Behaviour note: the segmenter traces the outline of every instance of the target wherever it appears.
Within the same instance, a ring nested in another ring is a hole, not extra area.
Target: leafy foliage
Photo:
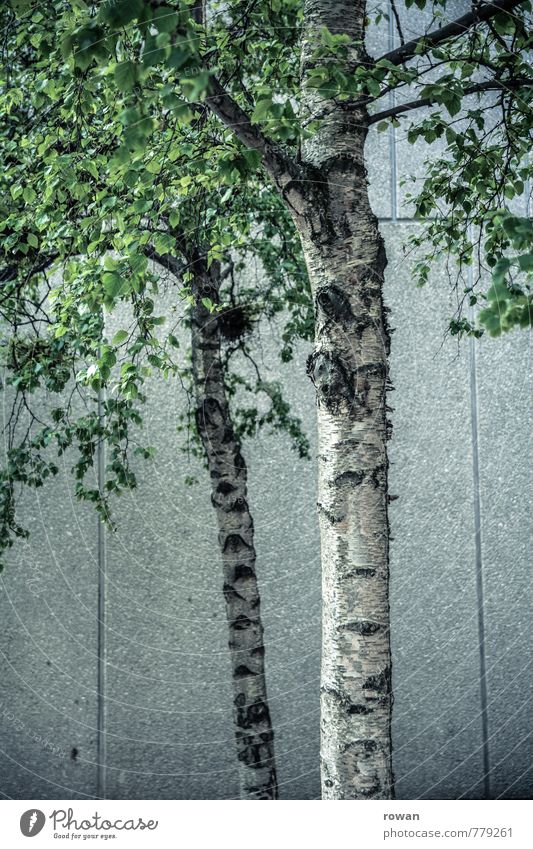
[[[179,379],[191,398],[189,354],[179,329],[195,299],[192,293],[198,255],[221,264],[228,282],[223,295],[229,307],[252,303],[251,331],[260,318],[282,313],[293,275],[297,275],[301,309],[310,310],[308,287],[292,223],[281,201],[260,178],[257,153],[244,148],[202,105],[201,74],[188,77],[182,88],[200,99],[195,103],[175,94],[175,73],[197,59],[197,25],[189,19],[188,6],[179,16],[168,7],[148,8],[135,33],[120,30],[143,13],[145,3],[103,3],[95,15],[85,3],[48,2],[35,11],[27,7],[19,18],[7,8],[2,12],[6,49],[1,98],[9,117],[1,142],[5,162],[0,193],[2,245],[0,259],[6,390],[14,405],[7,425],[8,455],[1,477],[1,549],[25,533],[16,520],[15,497],[18,485],[40,486],[59,469],[49,457],[75,447],[78,457],[74,465],[77,497],[94,502],[102,518],[111,523],[110,496],[137,485],[130,463],[131,453],[150,459],[154,449],[139,442],[147,379],[155,372]],[[247,392],[264,397],[253,428],[244,424],[242,393],[234,411],[240,435],[251,435],[263,426],[285,432],[303,457],[308,444],[278,387],[274,392],[266,381],[239,379]],[[240,332],[225,344],[229,391],[252,359],[251,338]],[[249,255],[255,255],[266,270],[261,285],[250,287],[242,270]],[[93,469],[101,442],[107,443],[106,483],[95,487]],[[187,441],[202,455],[190,404],[182,411]],[[109,315],[118,309],[130,318],[108,338]],[[157,313],[158,296],[166,292],[174,306],[164,316]],[[272,240],[273,222],[284,223],[284,240]],[[43,392],[51,398],[52,412],[37,409]],[[169,33],[182,26],[179,45],[170,46]],[[205,295],[201,301],[216,314],[218,307]],[[116,35],[105,36],[104,25],[114,27]]]
[[[437,45],[419,59],[416,53],[409,64],[411,77],[409,91],[413,96],[380,122],[385,126],[390,119],[403,129],[408,118],[407,138],[409,142],[425,141],[430,146],[439,139],[442,152],[427,159],[423,178],[409,198],[414,203],[415,213],[425,224],[424,229],[410,240],[419,257],[414,269],[418,284],[425,284],[432,264],[439,258],[455,258],[459,281],[468,267],[474,267],[473,284],[465,289],[459,312],[450,322],[451,333],[468,333],[479,336],[486,330],[493,336],[517,326],[526,327],[532,324],[531,266],[532,262],[529,222],[525,217],[533,165],[530,159],[533,79],[529,57],[532,42],[528,2],[511,12],[498,14],[486,25],[474,25],[452,41]],[[463,303],[478,309],[477,321],[471,322],[462,312]],[[524,251],[521,260],[505,255],[510,247]],[[484,292],[484,281],[492,275],[492,286]],[[410,116],[420,111],[423,117],[411,122]]]
[[[0,177],[0,312],[5,330],[3,353],[7,387],[14,399],[8,430],[7,462],[1,476],[1,549],[23,532],[15,516],[15,489],[21,484],[38,486],[57,471],[49,452],[77,445],[77,495],[93,501],[104,518],[110,517],[109,496],[136,483],[129,462],[132,425],[140,427],[147,379],[155,370],[190,387],[190,365],[177,331],[185,310],[198,296],[224,326],[228,385],[240,434],[253,435],[261,425],[286,431],[299,453],[306,454],[307,444],[276,385],[263,377],[253,360],[250,335],[260,318],[286,315],[280,357],[289,361],[297,338],[313,336],[313,313],[307,278],[287,198],[277,195],[268,178],[277,171],[290,180],[299,167],[301,141],[313,135],[333,109],[353,110],[365,123],[406,128],[411,143],[445,141],[444,152],[430,159],[413,202],[425,228],[412,241],[418,255],[413,271],[422,285],[438,256],[454,257],[461,273],[476,262],[476,272],[461,301],[479,310],[473,323],[460,309],[449,325],[453,333],[494,334],[531,323],[531,222],[515,206],[531,179],[529,124],[531,93],[529,2],[511,3],[497,14],[482,2],[459,27],[450,30],[446,1],[407,0],[400,14],[392,3],[400,45],[380,58],[354,61],[356,39],[349,20],[335,32],[311,18],[314,53],[300,83],[300,44],[305,6],[298,0],[231,0],[210,3],[205,21],[198,0],[104,0],[14,0],[0,9],[3,54],[0,100],[6,119],[0,138],[4,168]],[[224,283],[220,305],[195,289],[198,256],[221,264]],[[84,482],[102,439],[110,445],[106,483],[100,490]],[[300,109],[302,83],[323,103],[323,117],[308,122]],[[431,9],[427,31],[407,42],[400,19],[407,14],[416,31],[418,10]],[[55,397],[51,421],[41,422],[30,401],[43,389]],[[131,318],[109,339],[106,315],[127,304]],[[173,308],[159,316],[156,305],[162,289],[171,291]],[[253,256],[262,272],[252,281],[241,272]],[[190,410],[184,410],[182,426],[194,436]],[[227,318],[240,310],[242,332]],[[150,458],[151,447],[138,444],[133,450]],[[396,104],[384,109],[389,92],[395,91]],[[253,394],[252,404],[241,401],[242,390]],[[484,273],[492,275],[491,287],[484,291]],[[252,377],[241,367],[252,364]]]

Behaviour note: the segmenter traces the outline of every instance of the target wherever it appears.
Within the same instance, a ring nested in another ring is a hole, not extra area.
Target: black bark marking
[[[244,630],[252,626],[254,622],[243,614],[240,614],[234,621],[230,622],[230,626],[235,630]]]
[[[378,362],[376,363],[368,363],[359,365],[357,368],[358,373],[379,378],[380,379],[385,379],[387,376],[387,365],[383,362]]]
[[[271,770],[265,786],[257,787],[251,786],[248,790],[248,796],[251,798],[261,800],[270,800],[277,799],[277,790],[276,775],[274,770]]]
[[[387,476],[386,471],[386,464],[380,464],[373,469],[370,479],[376,489],[385,489],[386,487]]]
[[[255,573],[253,569],[249,566],[245,564],[237,564],[234,569],[234,581],[242,580],[246,580],[251,578],[255,578]]]
[[[245,665],[241,665],[236,667],[233,674],[236,679],[240,679],[249,677],[250,676],[254,676],[258,674],[252,671]]]
[[[314,384],[318,400],[331,412],[337,411],[342,400],[352,402],[354,396],[354,389],[351,377],[347,370],[339,358],[333,354],[324,352],[313,352],[307,360],[307,372]]]
[[[270,747],[260,742],[254,742],[252,737],[249,742],[247,740],[245,746],[238,754],[238,759],[252,769],[259,769],[261,768],[272,759],[270,755]]]
[[[374,323],[372,318],[369,316],[359,315],[356,320],[355,327],[355,333],[360,340],[362,336],[365,329],[369,327]]]
[[[368,677],[361,687],[365,690],[373,690],[383,695],[385,694],[389,694],[391,690],[391,668],[387,666],[383,672],[373,676]]]
[[[352,570],[348,572],[341,576],[343,580],[347,580],[356,577],[368,578],[372,578],[376,576],[378,570],[371,568],[365,567],[361,567]]]
[[[332,688],[326,687],[321,687],[321,693],[332,698],[341,705],[348,715],[367,715],[373,712],[374,708],[370,706],[358,704],[354,704],[348,696]]]
[[[74,762],[76,762],[78,757],[79,751],[77,747],[72,747],[70,755],[70,759]]]
[[[320,309],[329,319],[345,324],[352,322],[354,317],[349,300],[345,294],[335,285],[332,284],[321,288],[317,291],[316,299],[317,313]]]
[[[358,791],[363,798],[381,798],[380,794],[382,789],[381,782],[377,778],[369,789],[362,788]]]
[[[370,739],[360,739],[347,743],[344,747],[345,752],[351,749],[358,749],[361,753],[373,753],[378,750],[378,745],[377,741]]]
[[[234,587],[229,584],[225,583],[223,586],[223,592],[225,600],[228,603],[232,601],[239,600],[245,600],[243,596],[238,593]]]
[[[217,485],[216,492],[223,495],[227,495],[232,492],[235,491],[236,487],[228,481],[219,481],[221,482]]]
[[[329,188],[322,169],[309,163],[304,163],[305,180],[302,186],[302,193],[308,200],[305,209],[304,217],[311,241],[320,249],[324,245],[328,245],[334,242],[336,237],[336,228],[329,209]]]
[[[219,491],[219,486],[215,492],[211,494],[211,501],[213,506],[217,509],[219,509],[228,514],[233,512],[238,513],[248,513],[248,505],[246,500],[244,497],[240,496],[235,497],[233,494],[237,488],[232,486],[230,490],[225,494]]]
[[[363,705],[357,705],[351,704],[347,710],[348,715],[367,715],[373,712],[373,709],[367,706]]]
[[[225,444],[225,445],[229,444],[233,442],[235,438],[233,429],[230,423],[224,426],[224,430],[220,440],[221,444]]]
[[[251,550],[252,547],[238,534],[229,534],[226,538],[222,547],[223,554],[227,554],[230,553],[235,554],[243,549]]]
[[[343,520],[344,516],[337,517],[333,514],[319,502],[317,502],[317,508],[319,512],[326,517],[330,524],[338,524]]]
[[[209,397],[204,399],[202,403],[197,409],[195,414],[197,429],[200,434],[205,434],[208,429],[220,427],[225,421],[225,415],[219,402],[215,398]]]
[[[378,623],[365,620],[353,621],[342,625],[340,629],[351,631],[357,633],[362,636],[369,636],[375,634],[381,629],[381,625]]]
[[[350,763],[353,773],[365,778],[364,784],[370,779],[370,786],[358,785],[358,796],[365,798],[379,798],[382,789],[380,780],[373,769],[374,775],[370,773],[375,758],[376,752],[382,748],[382,744],[376,740],[368,738],[364,738],[349,742],[343,746],[342,751],[344,758]]]
[[[245,707],[246,699],[243,693],[235,698],[235,705],[237,709],[237,724],[239,728],[247,730],[253,727],[255,728],[264,723],[270,730],[270,716],[268,707],[262,700],[246,706]]]
[[[234,456],[234,467],[237,472],[241,472],[246,471],[246,465],[241,453],[237,446]]]
[[[239,497],[236,498],[235,494],[238,490],[238,488],[227,480],[221,480],[211,494],[211,501],[213,506],[217,509],[219,509],[226,513],[231,512],[234,508],[236,503],[239,499]]]
[[[363,481],[366,473],[362,470],[348,470],[337,476],[334,480],[334,486],[341,486],[344,484],[348,484],[354,486],[359,486]]]
[[[270,726],[270,716],[268,706],[262,701],[258,701],[249,706],[248,711],[248,715],[252,723],[256,725],[262,722],[267,722]]]

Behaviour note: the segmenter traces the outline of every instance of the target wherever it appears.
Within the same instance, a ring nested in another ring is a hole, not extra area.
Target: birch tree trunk
[[[321,756],[323,799],[380,799],[393,797],[390,724],[392,707],[388,585],[387,440],[386,400],[389,342],[382,290],[386,259],[377,221],[369,205],[364,155],[367,116],[364,108],[348,109],[305,86],[322,25],[334,33],[348,33],[353,41],[350,59],[353,68],[368,58],[363,48],[365,0],[305,0],[302,57],[302,120],[320,117],[320,131],[303,143],[301,158],[306,177],[301,206],[292,210],[301,236],[315,304],[316,335],[314,351],[308,362],[308,371],[316,389],[319,435],[319,489],[318,494],[323,576],[323,645],[321,691]]]
[[[235,435],[225,390],[218,321],[201,302],[202,296],[218,302],[220,280],[218,263],[214,263],[209,271],[199,259],[193,267],[195,274],[193,290],[197,302],[192,311],[192,357],[197,427],[206,454],[212,487],[211,499],[217,516],[224,580],[223,587],[229,632],[229,644],[232,674],[235,732],[242,799],[277,799],[278,795],[272,726],[266,691],[263,633],[260,611],[260,602],[255,565],[256,556],[253,535],[253,522],[247,500],[247,470],[240,445]]]

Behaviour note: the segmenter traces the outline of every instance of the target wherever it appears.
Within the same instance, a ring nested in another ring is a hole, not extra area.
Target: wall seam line
[[[484,797],[491,799],[489,730],[488,715],[488,702],[487,667],[485,641],[485,605],[481,529],[481,501],[479,451],[478,402],[476,340],[472,335],[469,339],[470,404],[471,414],[474,515],[475,563],[476,583],[476,591],[478,611],[478,633],[482,738],[483,774]],[[472,286],[473,281],[472,266],[468,272],[468,286]],[[474,319],[473,311],[470,307],[470,321]]]
[[[102,799],[106,799],[106,763],[107,759],[106,738],[106,639],[105,631],[106,603],[106,550],[105,527],[104,522],[98,517],[97,543],[98,547],[98,578],[97,601],[97,768],[97,796]],[[104,491],[105,477],[105,442],[101,438],[98,443],[97,470],[98,488],[101,495]],[[99,424],[103,421],[104,413],[103,409],[104,401],[103,389],[98,390],[98,414]]]

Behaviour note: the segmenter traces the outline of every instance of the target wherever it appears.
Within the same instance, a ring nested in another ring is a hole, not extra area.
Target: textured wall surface
[[[474,344],[444,339],[446,320],[453,310],[449,281],[438,269],[426,291],[413,288],[402,246],[415,224],[409,221],[400,179],[425,153],[408,148],[400,133],[371,134],[368,144],[372,200],[382,222],[389,258],[386,291],[394,334],[391,360],[394,437],[390,445],[392,506],[391,595],[394,691],[394,750],[399,798],[533,797],[531,590],[527,541],[532,529],[527,457],[531,417],[531,337],[524,332]],[[139,466],[140,488],[117,504],[118,533],[102,535],[93,512],[73,502],[68,456],[58,482],[26,496],[22,512],[32,537],[14,549],[0,583],[2,693],[0,697],[0,789],[2,796],[18,798],[233,798],[237,797],[225,615],[215,525],[206,473],[177,446],[176,421],[184,402],[178,386],[158,380],[152,385],[145,423],[146,442],[157,446],[157,462]],[[314,463],[298,459],[283,437],[266,433],[244,445],[249,468],[250,502],[255,521],[270,703],[274,717],[281,798],[308,799],[319,796],[320,573]],[[306,345],[299,346],[292,364],[281,367],[276,357],[275,328],[261,327],[256,353],[265,377],[279,379],[315,446],[314,396],[305,374]],[[387,24],[369,38],[374,53],[387,50]],[[199,477],[197,486],[184,486],[187,473]]]

